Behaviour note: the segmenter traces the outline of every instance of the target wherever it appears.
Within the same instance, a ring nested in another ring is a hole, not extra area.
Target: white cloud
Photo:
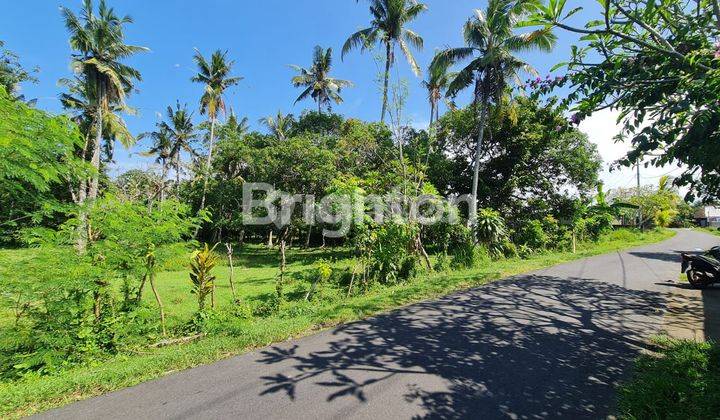
[[[610,171],[611,165],[626,154],[630,149],[629,143],[615,142],[614,137],[621,132],[621,127],[617,122],[619,111],[603,110],[595,113],[581,123],[579,129],[588,135],[590,141],[597,145],[600,154],[604,162],[601,178],[607,189],[636,186],[637,182],[635,168],[620,167]],[[641,183],[655,185],[663,175],[679,175],[683,168],[673,165],[658,168],[651,166],[647,168],[641,165]]]

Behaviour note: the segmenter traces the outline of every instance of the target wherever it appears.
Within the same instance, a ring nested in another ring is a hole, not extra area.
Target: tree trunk
[[[214,134],[216,117],[211,117],[211,124],[208,154],[205,171],[204,177],[202,198],[201,199],[200,211],[204,210],[205,208],[207,191],[210,173],[212,168],[212,160],[214,144]],[[194,234],[196,238],[200,229],[200,225],[198,225]]]
[[[352,272],[351,279],[349,284],[348,289],[346,296],[346,299],[349,298],[352,291],[356,275],[356,272],[357,266],[354,266]]]
[[[274,230],[270,229],[267,246],[268,248],[272,248],[274,246],[273,243],[273,231]]]
[[[421,235],[418,233],[415,239],[416,247],[418,251],[421,255],[422,256],[427,268],[429,271],[433,271],[433,268],[431,262],[422,242]]]
[[[311,237],[312,231],[312,225],[309,225],[305,243],[305,248],[309,248],[310,246]]]
[[[280,271],[278,281],[276,285],[276,292],[278,299],[279,306],[281,304],[284,298],[284,291],[283,293],[284,286],[286,266],[286,242],[287,230],[281,232],[279,239],[280,262],[279,269]]]
[[[94,316],[96,321],[99,321],[101,314],[101,294],[100,290],[96,290],[93,294],[94,302]]]
[[[392,46],[391,42],[387,41],[386,44],[386,61],[384,77],[383,98],[382,111],[381,118],[381,122],[384,122],[388,106],[388,92],[389,86],[390,70],[393,59]]]
[[[147,272],[143,277],[136,296],[136,303],[140,303],[142,298],[143,291],[147,280]]]
[[[224,245],[226,246],[230,269],[229,280],[233,301],[234,303],[236,300],[236,295],[234,283],[234,276],[233,253],[233,249],[231,244],[227,243]]]
[[[431,99],[431,116],[429,126],[432,127],[435,114],[436,104],[434,99]]]
[[[148,273],[150,285],[158,305],[159,309],[161,324],[163,336],[167,335],[166,331],[165,316],[163,304],[161,300],[160,296],[156,288],[154,278],[155,280],[155,275],[153,271],[151,271]]]
[[[471,201],[469,211],[468,226],[472,228],[476,227],[478,208],[477,202],[478,194],[479,175],[480,163],[480,159],[484,137],[485,126],[487,117],[488,99],[486,95],[482,94],[480,105],[481,108],[480,113],[479,123],[474,162],[473,175],[473,180],[471,196]]]
[[[161,184],[160,195],[160,202],[163,203],[165,199],[166,178],[167,178],[168,171],[169,169],[168,164],[165,160],[162,164]]]
[[[87,215],[86,211],[81,209],[78,215],[79,221],[77,229],[77,233],[76,250],[80,253],[84,253],[87,246]],[[88,180],[85,178],[81,178],[79,182],[77,193],[74,197],[75,204],[82,206],[85,202],[87,198],[88,186]],[[85,134],[85,142],[82,151],[81,157],[83,161],[87,161],[87,153],[90,142],[90,133]]]
[[[176,191],[176,195],[180,196],[179,195],[180,181],[181,171],[181,166],[180,155],[178,154],[175,158],[176,181],[176,185],[175,187]]]
[[[87,197],[90,201],[96,199],[98,195],[100,167],[100,159],[102,139],[103,129],[103,123],[102,102],[103,104],[102,93],[98,100],[99,104],[97,108],[96,137],[93,147],[93,151],[91,159],[91,164],[96,171],[93,175],[90,184]]]

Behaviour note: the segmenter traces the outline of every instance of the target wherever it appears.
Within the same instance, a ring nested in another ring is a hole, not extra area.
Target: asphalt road
[[[720,244],[720,238],[683,229],[675,238],[663,243],[582,260],[501,281],[433,301],[414,305],[391,313],[176,374],[49,412],[39,417],[68,419],[203,418],[304,419],[347,418],[604,418],[614,412],[616,383],[626,378],[633,360],[649,337],[663,329],[663,314],[672,293],[699,294],[674,283],[679,279],[678,251],[688,251]]]

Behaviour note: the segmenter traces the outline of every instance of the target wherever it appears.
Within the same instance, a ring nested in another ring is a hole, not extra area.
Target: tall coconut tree
[[[211,171],[217,119],[220,113],[225,113],[226,107],[224,96],[227,89],[239,83],[244,78],[231,76],[232,68],[234,61],[227,59],[227,52],[218,50],[213,53],[209,61],[197,50],[194,59],[199,71],[191,80],[204,85],[204,92],[200,100],[200,110],[202,115],[207,115],[210,123],[210,128],[207,158],[204,173],[203,189],[200,209],[204,210],[205,206],[209,176]]]
[[[332,47],[325,50],[320,46],[316,46],[313,55],[313,65],[308,69],[295,65],[291,65],[299,74],[292,78],[292,82],[295,87],[304,87],[304,90],[297,99],[295,103],[310,97],[317,103],[318,112],[322,113],[323,106],[331,110],[331,101],[339,104],[344,101],[340,95],[341,90],[346,87],[352,87],[353,83],[346,80],[336,79],[330,76],[332,64]]]
[[[430,125],[439,120],[439,105],[440,101],[444,96],[446,90],[451,80],[455,77],[455,73],[449,72],[449,63],[438,63],[435,65],[431,65],[428,70],[428,79],[422,82],[423,87],[428,91],[428,100],[431,108]]]
[[[71,114],[71,118],[79,127],[85,138],[84,148],[79,153],[83,159],[88,160],[89,147],[94,135],[94,128],[97,112],[95,90],[78,77],[70,79],[60,79],[59,84],[67,87],[67,92],[60,93],[59,98],[63,108]],[[113,157],[113,146],[116,141],[121,143],[124,147],[128,148],[132,146],[136,140],[129,131],[124,121],[120,116],[121,113],[133,115],[136,111],[125,104],[112,104],[107,112],[102,114],[102,137],[107,160],[111,161]]]
[[[147,51],[147,48],[126,44],[124,28],[133,21],[129,16],[119,17],[112,8],[108,7],[105,0],[100,0],[96,14],[92,0],[84,0],[82,8],[78,16],[67,8],[61,6],[61,12],[70,35],[70,46],[75,52],[72,56],[72,66],[84,85],[86,96],[94,110],[92,114],[92,128],[94,135],[89,137],[88,152],[90,162],[96,170],[89,183],[87,189],[82,188],[78,195],[78,200],[83,203],[87,199],[95,199],[98,194],[101,147],[104,136],[105,121],[111,121],[104,116],[120,109],[125,109],[125,99],[128,93],[132,91],[136,82],[141,80],[141,74],[135,69],[121,62],[139,52]],[[126,145],[132,144],[131,138],[126,138]]]
[[[427,10],[427,6],[415,0],[370,0],[370,10],[372,17],[371,26],[352,34],[345,43],[342,50],[342,57],[352,50],[358,48],[363,51],[378,43],[385,48],[385,68],[383,76],[383,97],[381,121],[384,121],[388,106],[388,94],[390,71],[395,61],[395,47],[398,46],[407,60],[412,70],[416,75],[420,77],[421,71],[413,55],[410,47],[422,50],[424,42],[421,36],[406,27],[408,23],[417,18],[419,14]]]
[[[165,193],[167,181],[167,177],[171,162],[171,157],[172,143],[170,137],[170,133],[164,128],[163,123],[157,123],[158,131],[142,133],[138,136],[138,140],[149,138],[153,141],[150,147],[147,151],[142,153],[142,155],[155,157],[155,162],[161,166],[161,177],[159,181],[158,195],[161,203],[165,200]]]
[[[283,141],[287,139],[295,122],[294,118],[292,114],[284,114],[279,110],[278,113],[274,116],[263,117],[258,121],[267,128],[272,136],[281,141]]]
[[[458,48],[448,48],[438,53],[433,61],[432,66],[440,67],[470,60],[451,80],[447,90],[447,97],[454,97],[461,91],[472,86],[474,90],[474,102],[478,115],[478,125],[474,159],[472,188],[468,224],[475,227],[477,219],[477,202],[480,162],[488,112],[490,105],[499,102],[509,82],[516,79],[521,71],[534,72],[530,66],[514,54],[530,50],[552,51],[556,40],[550,29],[545,28],[525,33],[516,33],[517,28],[525,26],[523,22],[535,8],[537,0],[490,0],[485,11],[477,10],[464,26],[463,32],[466,45]]]
[[[182,171],[182,153],[185,152],[191,155],[195,155],[193,144],[197,137],[197,133],[194,125],[192,121],[193,113],[189,112],[186,105],[181,106],[177,101],[175,108],[168,105],[166,113],[166,121],[161,122],[161,129],[167,133],[170,142],[169,161],[174,165],[176,189],[179,188]]]

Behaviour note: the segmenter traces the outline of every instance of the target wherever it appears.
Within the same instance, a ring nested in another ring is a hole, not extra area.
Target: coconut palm
[[[241,139],[247,135],[250,130],[248,117],[244,117],[239,119],[231,109],[231,113],[228,119],[224,125],[224,129],[233,132],[237,137]]]
[[[278,111],[277,115],[265,117],[260,119],[259,122],[268,128],[272,136],[281,141],[286,140],[295,122],[294,118],[292,114],[284,114],[280,111]]]
[[[321,46],[316,46],[314,51],[312,68],[306,69],[296,65],[291,65],[299,74],[292,79],[292,82],[295,87],[303,87],[307,88],[300,94],[295,103],[310,97],[317,102],[318,112],[322,114],[322,108],[326,107],[331,110],[331,100],[338,104],[343,102],[340,92],[342,88],[353,86],[352,82],[345,80],[337,79],[330,77],[330,72],[332,64],[332,47],[325,50]]]
[[[489,0],[486,11],[477,10],[464,26],[465,47],[449,48],[438,53],[433,61],[432,66],[452,65],[465,60],[471,61],[453,77],[447,89],[447,96],[453,97],[466,88],[474,85],[474,103],[479,114],[473,173],[472,200],[469,211],[469,224],[474,225],[477,219],[477,198],[480,162],[483,140],[489,105],[500,100],[510,79],[516,78],[520,71],[533,71],[529,65],[515,56],[516,53],[534,49],[551,52],[556,40],[550,29],[545,28],[526,33],[515,33],[516,29],[523,26],[522,20],[528,16],[537,4],[537,0]]]
[[[61,12],[70,35],[70,45],[75,52],[72,56],[72,66],[85,85],[87,96],[95,110],[92,115],[92,127],[95,131],[94,135],[89,139],[90,161],[96,170],[86,191],[81,191],[78,200],[95,199],[98,194],[101,147],[104,136],[105,115],[112,113],[118,109],[124,109],[126,95],[133,90],[135,82],[141,80],[141,75],[137,70],[120,62],[139,52],[147,51],[147,48],[125,44],[124,26],[133,22],[129,16],[119,17],[113,8],[109,8],[104,0],[100,0],[96,14],[92,0],[84,0],[79,16],[67,8],[61,6]],[[131,138],[127,138],[126,145],[132,143]]]
[[[235,61],[227,60],[227,51],[223,52],[218,50],[213,53],[209,62],[197,49],[194,59],[199,71],[191,80],[204,85],[204,92],[200,100],[200,106],[201,114],[209,116],[210,130],[207,159],[205,168],[203,190],[200,209],[205,209],[208,181],[212,163],[216,122],[218,115],[226,110],[224,95],[227,89],[239,83],[244,78],[230,76]]]
[[[84,146],[80,154],[83,159],[88,160],[88,150],[91,139],[94,134],[93,129],[96,119],[97,112],[95,90],[92,86],[86,84],[83,79],[76,77],[72,79],[60,79],[59,84],[66,86],[68,91],[60,94],[59,99],[64,109],[71,113],[71,118],[78,126],[85,139]],[[113,160],[113,145],[117,141],[127,148],[131,147],[135,143],[135,139],[129,131],[124,121],[119,115],[121,113],[134,114],[135,110],[124,104],[112,104],[107,112],[102,114],[102,137],[107,161]]]
[[[423,81],[422,84],[428,92],[428,99],[431,107],[430,126],[439,119],[439,103],[443,96],[451,80],[455,77],[455,73],[449,72],[449,65],[446,63],[439,63],[435,66],[431,65],[428,70],[428,80]]]
[[[138,140],[149,138],[152,140],[152,146],[146,151],[141,154],[145,156],[154,156],[156,163],[160,164],[161,168],[161,177],[158,190],[160,201],[163,202],[165,198],[165,194],[167,175],[169,171],[171,160],[172,143],[170,137],[170,133],[163,127],[163,123],[157,124],[158,130],[152,132],[142,133],[138,136]]]
[[[427,10],[427,6],[415,0],[370,0],[370,10],[372,17],[371,26],[352,34],[345,43],[342,50],[342,57],[353,49],[358,48],[362,51],[379,42],[385,48],[385,70],[383,78],[383,99],[381,121],[384,121],[388,106],[388,91],[390,72],[395,60],[395,45],[399,46],[414,73],[419,76],[422,72],[411,52],[411,46],[417,49],[422,49],[424,43],[422,37],[404,26],[415,18],[421,13]]]
[[[182,106],[177,102],[175,108],[168,106],[166,111],[167,121],[161,123],[161,129],[167,133],[170,143],[169,160],[174,166],[176,181],[176,189],[179,188],[182,171],[182,153],[185,152],[194,155],[196,153],[192,146],[197,137],[195,127],[192,121],[193,113],[189,112],[186,105]]]

